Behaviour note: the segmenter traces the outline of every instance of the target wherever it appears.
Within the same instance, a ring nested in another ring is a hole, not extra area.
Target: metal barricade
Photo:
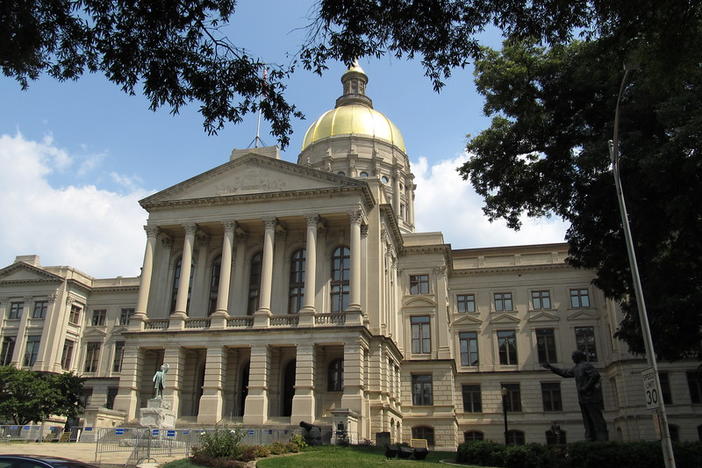
[[[41,442],[44,438],[44,428],[40,425],[2,425],[0,428],[0,442],[15,442],[19,441],[30,442]]]

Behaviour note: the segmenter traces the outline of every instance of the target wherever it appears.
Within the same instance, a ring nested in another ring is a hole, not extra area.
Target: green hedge
[[[579,442],[565,445],[547,446],[536,444],[529,444],[521,446],[507,446],[489,441],[472,441],[461,444],[458,449],[457,462],[483,466],[513,468],[664,468],[660,442]],[[702,443],[698,442],[674,443],[674,450],[677,468],[702,468]]]

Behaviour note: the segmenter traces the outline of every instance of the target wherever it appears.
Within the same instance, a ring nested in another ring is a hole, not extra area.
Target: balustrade
[[[297,327],[299,322],[299,315],[284,315],[282,316],[272,316],[270,319],[270,325],[273,327]]]
[[[211,324],[211,319],[185,319],[185,329],[200,329],[209,328]]]
[[[145,321],[144,326],[144,330],[163,330],[168,329],[169,325],[169,319],[151,319]]]

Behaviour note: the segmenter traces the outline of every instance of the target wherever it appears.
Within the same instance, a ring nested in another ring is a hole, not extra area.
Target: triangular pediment
[[[537,312],[531,312],[527,320],[529,322],[539,322],[556,321],[560,321],[560,316],[552,312],[544,311]]]
[[[508,314],[504,313],[506,314],[501,314],[494,317],[490,319],[490,323],[497,324],[512,324],[519,323],[519,319],[511,314]]]
[[[403,307],[435,307],[437,304],[431,297],[427,296],[410,296],[403,301]]]
[[[478,317],[471,315],[462,315],[452,323],[453,327],[470,326],[480,326],[483,322]]]
[[[37,267],[24,262],[16,262],[0,271],[0,282],[21,282],[44,281],[48,280],[63,281],[63,278]]]
[[[569,321],[584,320],[595,320],[600,318],[598,312],[594,310],[580,310],[582,311],[577,311],[569,315],[567,318]]]
[[[275,192],[304,192],[345,188],[363,188],[367,185],[362,181],[265,156],[249,153],[192,178],[163,190],[140,201],[145,208],[171,202],[182,202],[188,200],[209,199],[225,197],[250,196]]]
[[[107,336],[107,333],[104,327],[90,327],[85,331],[84,336],[85,337],[102,337]]]

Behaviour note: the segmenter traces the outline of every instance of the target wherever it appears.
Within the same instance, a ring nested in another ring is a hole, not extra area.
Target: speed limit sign
[[[643,381],[645,402],[648,409],[654,409],[659,407],[660,405],[661,394],[660,389],[657,384],[655,369],[650,368],[645,370],[641,373]]]

